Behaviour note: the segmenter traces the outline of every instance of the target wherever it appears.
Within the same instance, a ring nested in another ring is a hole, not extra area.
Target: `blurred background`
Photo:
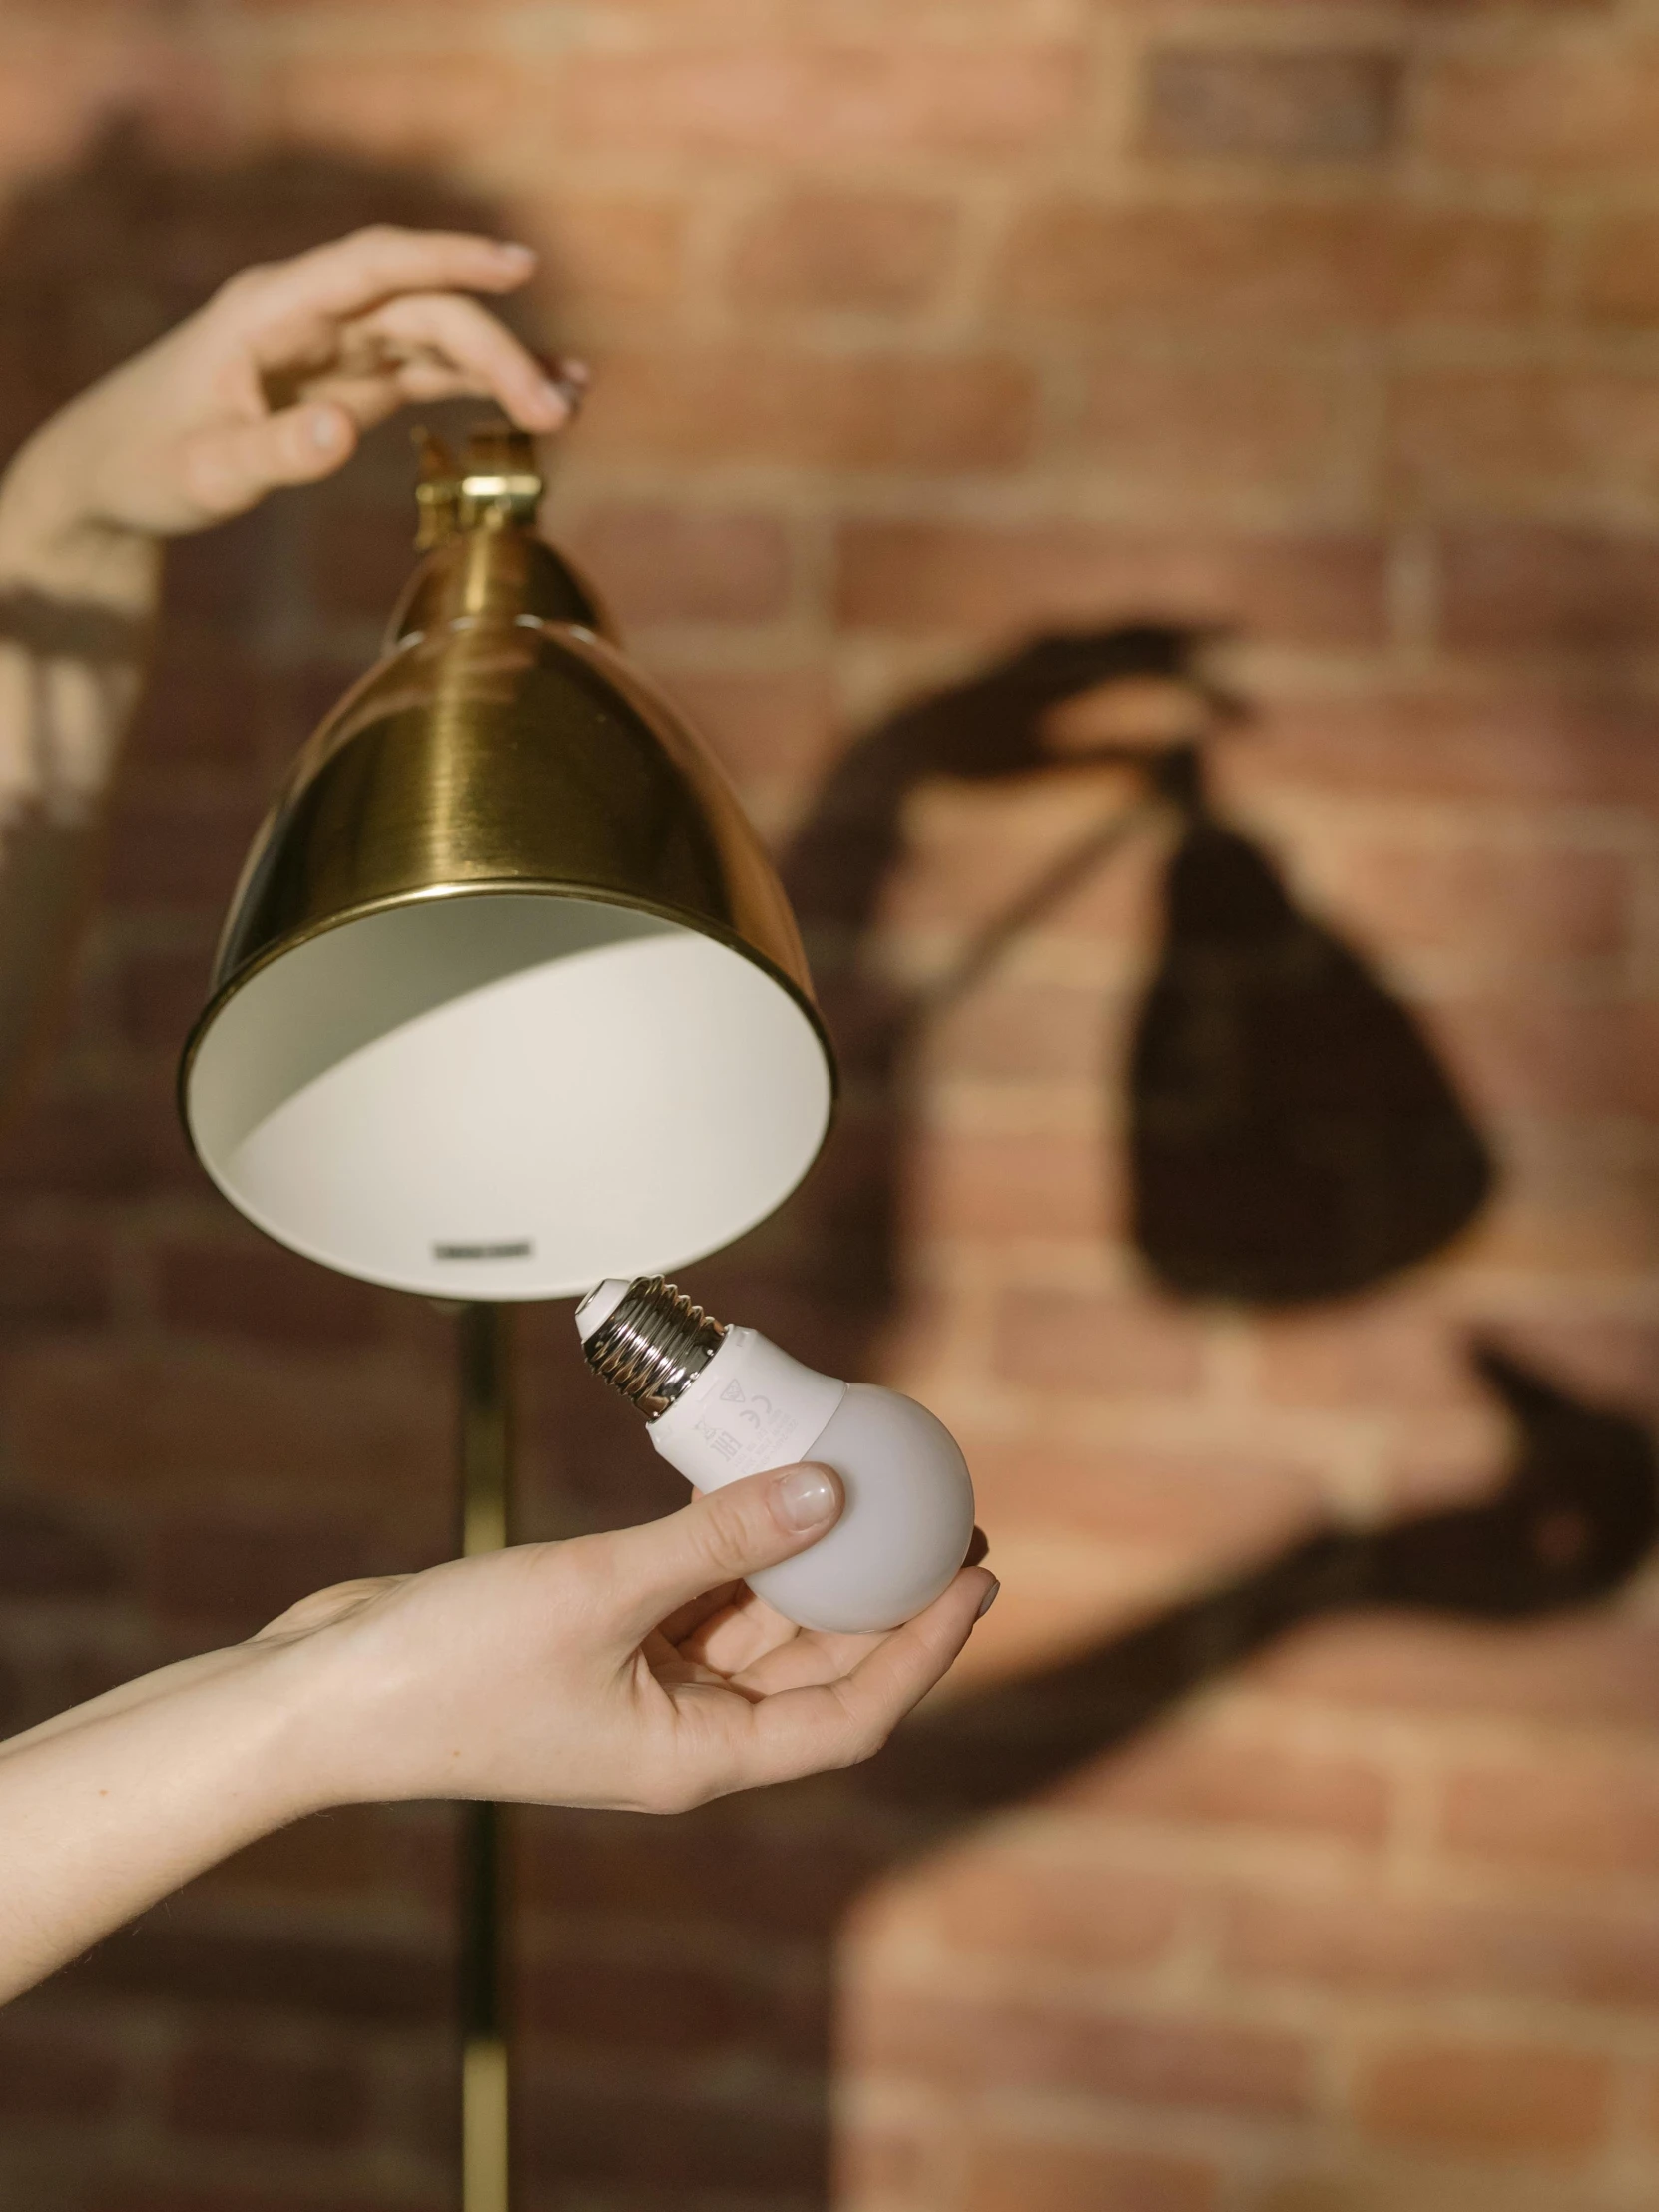
[[[664,1822],[532,1813],[513,1824],[524,2212],[1620,2212],[1659,2202],[1659,1585],[1647,1574],[1659,1322],[1659,5],[1642,0],[9,0],[0,23],[0,429],[6,445],[236,271],[373,221],[485,227],[542,254],[521,326],[593,361],[595,397],[560,456],[548,521],[611,595],[636,650],[710,735],[791,874],[851,1077],[842,1128],[818,1180],[781,1222],[692,1280],[720,1311],[934,1404],[969,1449],[1003,1592],[948,1701],[870,1772]],[[57,1041],[0,1153],[0,1729],[255,1626],[316,1584],[440,1558],[453,1546],[451,1323],[293,1260],[240,1225],[188,1159],[174,1119],[172,1073],[244,849],[291,748],[363,665],[412,556],[405,423],[374,437],[339,479],[175,550],[153,679],[113,812],[100,897]],[[426,1806],[313,1820],[246,1854],[0,2016],[0,2199],[56,2212],[422,2212],[453,2202],[451,1814]],[[566,1308],[524,1313],[521,1535],[556,1535],[670,1509],[677,1484],[576,1361]],[[1294,1283],[1266,1281],[1257,1206],[1303,1257]],[[1166,749],[1157,805],[1101,740]]]

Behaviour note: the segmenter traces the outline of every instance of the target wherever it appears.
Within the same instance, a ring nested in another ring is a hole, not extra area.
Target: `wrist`
[[[333,1713],[340,1691],[326,1638],[306,1634],[290,1641],[255,1642],[234,1648],[239,1670],[235,1693],[247,1717],[245,1788],[261,1833],[347,1801],[338,1784],[332,1743],[337,1717]]]

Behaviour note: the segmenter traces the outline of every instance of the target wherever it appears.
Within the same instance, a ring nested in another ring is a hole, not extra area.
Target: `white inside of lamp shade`
[[[586,1291],[603,1278],[668,1271],[729,1243],[772,1211],[800,1180],[821,1146],[830,1110],[830,1073],[813,1025],[789,993],[751,960],[681,925],[604,904],[539,895],[490,894],[438,898],[341,924],[269,964],[231,998],[201,1039],[187,1084],[186,1111],[203,1164],[232,1202],[273,1236],[320,1263],[382,1284],[448,1298],[537,1299]]]

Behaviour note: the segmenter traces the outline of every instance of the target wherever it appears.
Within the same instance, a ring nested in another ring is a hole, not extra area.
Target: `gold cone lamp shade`
[[[465,1300],[530,1300],[581,1292],[605,1277],[667,1271],[730,1242],[777,1207],[815,1159],[830,1120],[834,1074],[792,915],[770,862],[716,762],[621,653],[594,593],[533,531],[542,486],[528,439],[504,428],[475,435],[459,467],[430,440],[420,493],[426,554],[390,624],[385,654],[303,747],[249,858],[221,943],[210,997],[181,1065],[181,1108],[198,1157],[234,1205],[280,1242],[342,1272],[413,1292]]]

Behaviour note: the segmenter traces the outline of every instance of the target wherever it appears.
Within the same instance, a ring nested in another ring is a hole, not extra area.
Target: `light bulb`
[[[830,1533],[807,1551],[748,1577],[751,1586],[780,1613],[805,1628],[846,1632],[888,1630],[915,1615],[946,1588],[963,1562],[973,1533],[974,1500],[966,1463],[955,1440],[931,1412],[896,1391],[828,1378],[794,1359],[757,1331],[719,1324],[662,1278],[605,1281],[578,1307],[576,1319],[588,1363],[647,1417],[653,1448],[699,1489],[707,1492],[748,1475],[810,1459],[834,1469],[846,1492],[843,1513]]]

